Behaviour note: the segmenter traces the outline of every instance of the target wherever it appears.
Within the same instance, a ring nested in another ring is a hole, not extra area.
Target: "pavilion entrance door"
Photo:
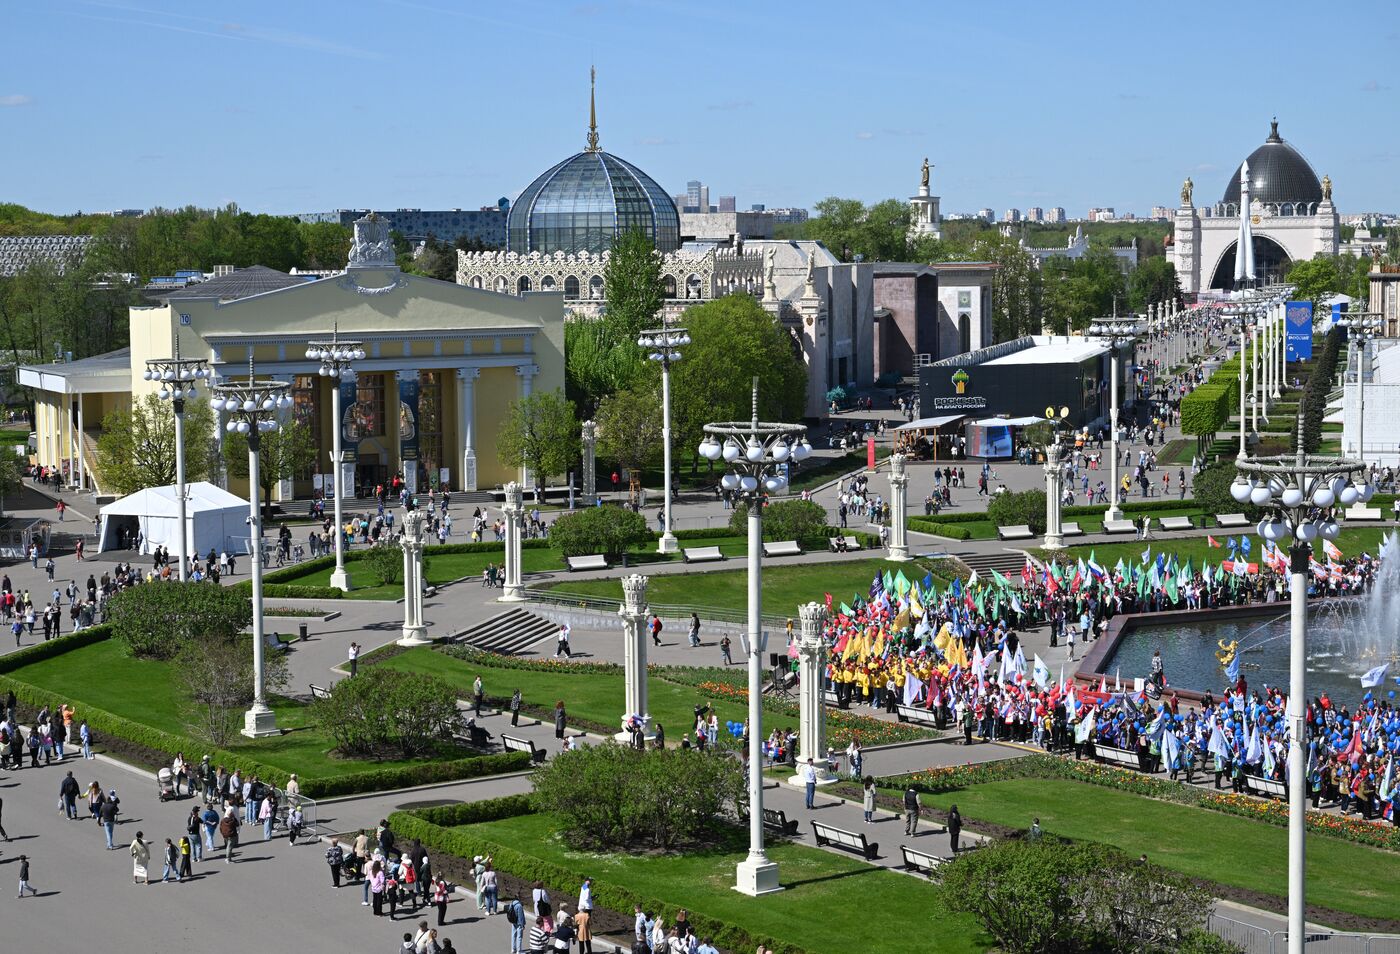
[[[383,457],[377,454],[361,454],[357,462],[358,496],[363,497],[372,496],[376,486],[383,484],[387,487],[389,476],[387,467],[383,464]]]

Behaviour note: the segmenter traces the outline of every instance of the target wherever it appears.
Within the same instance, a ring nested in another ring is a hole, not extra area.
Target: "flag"
[[[1107,694],[1106,674],[1101,674],[1101,680],[1099,690],[1098,690],[1100,694]]]
[[[832,594],[829,591],[824,594],[825,598],[825,605],[828,611],[830,611],[832,606],[833,600]]]
[[[1325,554],[1332,560],[1340,560],[1344,557],[1342,551],[1330,540],[1324,540],[1322,546]]]
[[[842,602],[840,606],[840,613],[845,616],[849,616],[853,615],[853,610],[846,602]]]
[[[1121,666],[1115,670],[1115,692],[1122,692],[1121,675]]]
[[[1207,746],[1207,752],[1221,758],[1229,758],[1230,746],[1224,733],[1219,724],[1215,723],[1212,727],[1212,731]]]
[[[1107,574],[1105,568],[1100,565],[1095,561],[1092,552],[1087,565],[1089,572],[1094,579],[1098,581],[1104,580]]]
[[[1027,667],[1021,644],[1018,641],[1018,645],[1012,661],[1012,665],[1014,674],[1019,677],[1024,677]]]
[[[1095,712],[1091,710],[1085,717],[1076,727],[1075,734],[1076,742],[1081,743],[1086,743],[1089,739],[1095,726],[1096,716]]]
[[[1178,762],[1181,748],[1180,742],[1175,734],[1169,731],[1164,733],[1161,744],[1161,750],[1165,766],[1172,770],[1179,768]]]
[[[1372,688],[1381,685],[1385,678],[1389,664],[1387,663],[1373,668],[1360,677],[1361,685],[1364,688]]]
[[[915,675],[911,672],[906,674],[905,679],[903,697],[903,705],[911,705],[918,699],[920,694],[924,687],[923,682]]]
[[[1014,592],[1010,599],[1010,607],[1012,611],[1019,615],[1023,612],[1022,605]]]
[[[1226,668],[1225,673],[1228,679],[1232,684],[1238,682],[1240,670],[1240,658],[1237,651],[1236,654]]]
[[[1007,587],[1009,584],[1009,580],[995,569],[990,570],[995,584],[1000,587]]]
[[[1140,564],[1146,565],[1149,561],[1151,557],[1151,550],[1150,545],[1140,554]]]
[[[1050,673],[1047,667],[1037,653],[1034,657],[1033,675],[1033,679],[1037,686],[1044,688],[1048,685],[1050,678]]]
[[[1250,554],[1252,547],[1252,540],[1247,536],[1242,536],[1240,539],[1240,550],[1246,555]]]
[[[1226,547],[1232,553],[1239,547],[1234,537],[1228,537]]]
[[[1262,746],[1258,731],[1257,724],[1251,730],[1246,746],[1244,757],[1245,764],[1256,764],[1263,758]]]
[[[969,587],[976,585],[979,579],[978,573],[976,569],[973,569],[970,574],[967,583]]]
[[[1212,536],[1208,534],[1207,540],[1208,546],[1214,548],[1221,548],[1223,545]]]

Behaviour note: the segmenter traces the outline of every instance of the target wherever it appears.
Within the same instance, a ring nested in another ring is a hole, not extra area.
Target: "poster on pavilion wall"
[[[411,493],[417,493],[419,489],[419,452],[418,425],[420,384],[416,373],[400,379],[398,383],[399,425],[399,457],[404,480]]]

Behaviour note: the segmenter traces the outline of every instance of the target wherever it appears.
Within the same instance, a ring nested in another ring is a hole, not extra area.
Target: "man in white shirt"
[[[350,670],[350,676],[353,677],[357,674],[357,665],[360,647],[357,642],[352,641],[348,650],[348,659]]]
[[[805,765],[801,769],[801,775],[805,784],[806,808],[810,810],[814,808],[814,800],[817,778],[813,758],[808,758]]]
[[[584,880],[579,893],[577,906],[579,911],[591,913],[593,907],[591,896],[591,878],[587,877]]]

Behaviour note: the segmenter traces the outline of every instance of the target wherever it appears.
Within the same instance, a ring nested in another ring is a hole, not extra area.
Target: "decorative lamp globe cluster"
[[[1369,341],[1380,334],[1383,324],[1382,318],[1378,315],[1370,314],[1360,314],[1347,318],[1342,319],[1337,323],[1347,329],[1350,337],[1362,341]]]
[[[784,426],[760,425],[749,432],[747,441],[740,441],[741,434],[730,434],[722,441],[712,432],[699,444],[698,453],[707,460],[721,460],[736,469],[720,478],[723,489],[749,494],[755,494],[761,485],[764,491],[770,494],[779,493],[787,487],[787,478],[780,472],[765,472],[769,467],[790,461],[801,462],[810,455],[812,448],[807,439],[798,432],[790,429],[778,430],[766,435],[760,428]],[[707,430],[716,425],[707,425]]]
[[[1241,462],[1241,469],[1256,471],[1255,477],[1243,473],[1231,484],[1231,495],[1238,502],[1269,508],[1274,512],[1260,521],[1256,528],[1259,536],[1277,543],[1294,536],[1300,543],[1311,543],[1318,539],[1335,540],[1342,530],[1335,516],[1335,508],[1368,502],[1374,494],[1374,486],[1367,481],[1355,481],[1348,475],[1361,469],[1361,463],[1341,460],[1304,463],[1289,467],[1290,458],[1284,457],[1271,464],[1270,459]]]
[[[681,355],[678,349],[691,343],[691,338],[683,327],[642,332],[638,339],[638,345],[650,352],[649,359],[658,362],[670,362],[679,360]]]
[[[349,361],[362,360],[366,357],[366,353],[358,341],[334,341],[328,342],[311,342],[305,353],[307,360],[320,361],[319,375],[323,377],[338,378],[347,376],[350,372],[347,366]]]
[[[143,380],[159,382],[161,388],[157,393],[161,400],[193,398],[197,396],[197,383],[208,379],[212,373],[200,360],[182,360],[178,358],[172,360],[150,361],[143,375]]]
[[[1109,318],[1096,320],[1090,325],[1087,333],[1091,336],[1124,339],[1136,336],[1141,330],[1141,324],[1134,318]]]
[[[225,425],[227,432],[247,434],[255,427],[261,432],[276,430],[280,425],[277,419],[271,415],[275,412],[290,408],[293,403],[292,397],[283,390],[279,393],[274,392],[278,382],[274,382],[262,395],[249,390],[244,395],[230,394],[213,398],[209,404],[216,411],[225,411],[235,414]]]

